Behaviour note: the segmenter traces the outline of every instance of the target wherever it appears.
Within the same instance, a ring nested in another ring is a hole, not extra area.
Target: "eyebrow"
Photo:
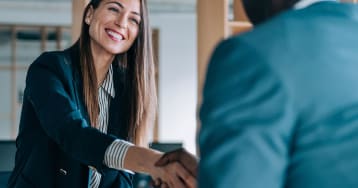
[[[111,1],[106,4],[109,4],[113,3],[124,9],[125,7],[120,3],[115,1]],[[130,12],[136,15],[141,16],[140,13],[133,11]]]

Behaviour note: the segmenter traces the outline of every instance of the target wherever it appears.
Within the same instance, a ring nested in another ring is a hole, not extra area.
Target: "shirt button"
[[[67,175],[67,171],[61,168],[62,169],[59,169],[60,174],[63,175]]]

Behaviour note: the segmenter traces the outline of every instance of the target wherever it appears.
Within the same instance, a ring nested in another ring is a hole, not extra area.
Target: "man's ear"
[[[89,25],[90,25],[91,22],[93,17],[94,11],[93,7],[91,4],[86,14],[85,21],[86,24]]]

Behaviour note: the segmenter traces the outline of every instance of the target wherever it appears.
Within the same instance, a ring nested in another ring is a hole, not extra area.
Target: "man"
[[[287,0],[244,0],[244,5],[251,20],[257,25],[252,31],[231,38],[221,43],[214,52],[209,65],[200,115],[202,126],[199,136],[201,159],[199,166],[199,188],[277,188],[281,187],[292,188],[335,188],[339,187],[350,188],[358,188],[358,35],[358,9],[356,5],[327,1],[314,2]]]

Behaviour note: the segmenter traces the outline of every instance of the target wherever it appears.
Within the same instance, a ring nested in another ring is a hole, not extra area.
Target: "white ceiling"
[[[196,5],[196,0],[148,0],[149,9],[153,12],[191,12],[195,11]]]
[[[151,12],[195,12],[196,8],[196,1],[198,0],[147,0],[148,2],[149,8]],[[70,4],[74,0],[0,0],[0,4],[13,4],[15,5],[24,3],[27,4],[32,4],[36,5],[43,4],[61,3]]]
[[[196,0],[146,0],[150,3],[174,3],[189,4],[195,4],[196,2]]]

